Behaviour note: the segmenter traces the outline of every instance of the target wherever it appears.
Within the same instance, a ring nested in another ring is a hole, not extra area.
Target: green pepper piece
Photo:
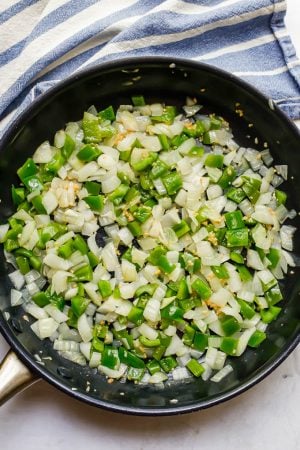
[[[71,299],[71,306],[72,310],[77,317],[80,317],[85,311],[87,307],[90,302],[89,300],[83,297],[79,296],[76,296]]]
[[[37,175],[33,175],[26,178],[24,178],[23,182],[26,187],[32,192],[33,191],[42,191],[43,189],[43,185],[41,182],[41,181]]]
[[[246,196],[245,192],[240,188],[236,188],[232,187],[226,193],[227,198],[233,201],[238,204],[243,200]]]
[[[202,375],[205,370],[205,369],[197,360],[193,359],[191,359],[187,364],[186,366],[189,370],[194,376],[199,377]]]
[[[244,264],[244,258],[240,253],[232,251],[231,253],[230,251],[230,259],[236,263],[239,264]]]
[[[19,242],[14,239],[6,239],[6,241],[4,243],[4,248],[7,252],[11,252],[19,247]]]
[[[61,150],[63,156],[65,160],[68,160],[71,155],[75,149],[75,143],[73,139],[66,133],[65,136],[65,141],[63,146]]]
[[[100,156],[101,152],[98,148],[93,145],[89,144],[88,144],[81,148],[81,149],[76,155],[79,160],[86,162],[94,161],[95,160]]]
[[[176,107],[174,106],[166,106],[162,115],[158,116],[151,116],[151,120],[154,122],[162,122],[171,125],[173,122],[176,115]]]
[[[131,163],[132,168],[136,171],[139,172],[143,171],[147,168],[151,166],[158,157],[157,153],[153,152],[148,152],[148,156],[135,163]]]
[[[147,294],[150,296],[152,296],[159,285],[152,283],[150,284],[144,285],[139,287],[135,292],[135,297],[139,297],[144,294],[146,293]]]
[[[209,286],[206,282],[199,278],[198,278],[192,283],[192,287],[195,292],[203,299],[207,299],[212,295],[212,291]]]
[[[160,371],[161,370],[161,366],[160,365],[157,361],[153,359],[154,360],[150,360],[146,365],[147,368],[151,375],[155,374],[155,373]]]
[[[250,320],[255,314],[255,309],[250,306],[247,302],[241,299],[239,299],[237,300],[240,306],[240,311],[244,319],[246,319]]]
[[[128,203],[137,198],[140,197],[140,192],[135,187],[131,187],[128,191],[125,196],[125,201]]]
[[[194,339],[195,333],[195,329],[189,325],[186,325],[185,330],[184,328],[184,333],[182,337],[182,340],[184,344],[190,347],[192,346]]]
[[[92,340],[92,350],[97,352],[102,353],[104,350],[104,344],[101,340],[96,337],[95,336]]]
[[[144,206],[151,207],[151,208],[157,204],[157,201],[153,198],[151,198],[149,199],[144,202]]]
[[[102,195],[89,195],[89,196],[82,199],[88,204],[91,209],[91,210],[99,212],[103,209],[104,203],[104,196]]]
[[[63,257],[61,258],[67,259],[70,257],[73,252],[73,242],[71,238],[70,240],[66,242],[61,246],[59,248],[57,254],[58,252],[58,256]]]
[[[245,193],[251,202],[252,203],[256,203],[260,195],[260,193],[261,181],[255,178],[251,178],[246,176],[242,176],[243,181],[244,179],[244,185],[243,183],[242,188]]]
[[[98,113],[98,117],[103,121],[107,120],[111,121],[111,122],[115,120],[115,115],[113,107],[111,105],[106,108]]]
[[[227,247],[239,247],[248,246],[249,241],[248,234],[248,229],[246,228],[243,228],[239,229],[227,230],[226,233]]]
[[[246,282],[252,280],[252,276],[249,270],[248,270],[246,266],[242,265],[238,265],[237,268],[239,274],[241,279],[241,281]]]
[[[140,184],[142,188],[143,189],[147,191],[153,189],[153,183],[148,174],[149,173],[142,173],[140,176]]]
[[[140,337],[139,335],[139,340],[141,344],[145,347],[149,348],[156,347],[160,346],[160,339],[153,339],[151,340],[141,335]]]
[[[203,353],[208,346],[208,335],[196,331],[194,337],[193,343],[193,347],[197,350]]]
[[[133,306],[130,311],[127,317],[128,317],[129,322],[131,322],[139,326],[140,325],[142,324],[144,320],[143,317],[143,309],[135,306]]]
[[[204,164],[208,167],[220,168],[220,170],[223,166],[224,155],[211,154],[209,154],[206,158]]]
[[[34,162],[32,158],[28,158],[23,165],[17,171],[17,173],[22,182],[25,184],[25,180],[29,177],[33,176],[34,175],[38,172],[38,168]]]
[[[188,152],[188,156],[195,157],[199,157],[199,158],[203,156],[205,151],[206,150],[202,147],[195,146]]]
[[[23,256],[17,256],[16,259],[16,263],[21,273],[24,275],[30,271],[30,268],[29,263],[27,258]]]
[[[61,224],[54,222],[50,222],[46,227],[41,230],[40,241],[41,239],[41,244],[45,244],[51,239],[56,239],[67,232],[67,228],[66,225]]]
[[[28,201],[25,201],[21,203],[17,208],[18,212],[20,210],[26,210],[24,211],[29,212],[31,208],[31,206]]]
[[[182,278],[179,283],[178,288],[177,294],[176,295],[179,300],[183,300],[189,298],[190,295],[187,283],[185,278]]]
[[[189,136],[185,134],[180,134],[182,135],[178,135],[173,138],[172,138],[171,142],[171,146],[174,148],[178,148],[182,143],[188,139],[189,139]]]
[[[168,194],[171,195],[175,194],[177,191],[181,189],[182,185],[182,179],[180,175],[176,172],[170,172],[162,177],[162,180]]]
[[[283,204],[283,206],[286,202],[287,198],[287,194],[284,192],[280,190],[276,189],[275,192],[275,196],[277,204],[277,206],[281,206],[279,205]]]
[[[149,295],[147,294],[143,294],[145,295],[140,296],[137,302],[136,306],[139,308],[144,309],[149,299]]]
[[[150,252],[150,256],[149,254],[148,260],[151,264],[156,265],[158,264],[158,258],[161,256],[166,254],[166,250],[165,248],[161,246],[157,246]]]
[[[109,297],[112,293],[113,291],[110,282],[107,280],[100,280],[98,283],[99,292],[103,298]]]
[[[116,130],[110,125],[103,127],[100,126],[98,117],[95,116],[85,111],[82,122],[82,127],[84,134],[84,138],[87,143],[96,143],[102,141],[103,138],[107,137],[111,137],[115,134]]]
[[[220,129],[222,125],[222,118],[217,117],[213,115],[214,116],[210,116],[210,129],[213,130]]]
[[[17,187],[17,188],[12,185],[11,190],[12,199],[15,206],[17,206],[21,204],[25,199],[25,189],[21,187]]]
[[[89,250],[86,242],[82,236],[78,235],[76,235],[74,239],[72,244],[74,248],[84,255],[88,255],[87,254]]]
[[[77,269],[74,273],[74,275],[77,281],[91,281],[93,277],[93,273],[90,265],[88,264],[87,264]]]
[[[98,257],[99,256],[96,256],[93,252],[89,251],[87,255],[88,257],[89,263],[93,269],[98,265],[100,261]]]
[[[156,179],[161,177],[161,176],[166,174],[168,172],[169,168],[162,160],[158,159],[153,163],[151,170],[150,171],[150,175],[152,179]]]
[[[40,258],[36,256],[33,256],[29,257],[29,262],[32,268],[38,271],[40,271],[42,264],[41,258]]]
[[[267,258],[270,262],[271,263],[267,266],[271,269],[275,269],[277,265],[279,262],[281,255],[280,256],[280,251],[276,248],[270,248],[269,252],[267,256]]]
[[[139,206],[133,213],[133,215],[137,221],[138,220],[141,223],[143,223],[148,220],[148,219],[151,215],[151,208],[147,206]]]
[[[131,248],[127,248],[127,249],[123,254],[121,257],[122,259],[126,259],[127,261],[132,262],[132,250]]]
[[[139,96],[133,96],[131,97],[132,103],[133,105],[137,107],[141,106],[145,106],[145,100],[143,96],[141,95],[137,95]]]
[[[14,228],[20,225],[22,225],[22,227],[25,223],[24,221],[19,219],[14,219],[16,218],[12,217],[8,219],[8,222],[11,228]]]
[[[162,146],[163,150],[168,151],[170,148],[170,144],[169,140],[167,136],[163,134],[159,134],[161,135],[158,135],[158,137]]]
[[[32,296],[32,300],[40,307],[43,307],[50,303],[50,295],[47,291],[45,292],[41,292],[43,291],[39,292],[38,292]]]
[[[153,357],[156,361],[160,361],[165,352],[167,347],[162,345],[158,347],[154,350],[152,355]]]
[[[62,296],[55,293],[51,295],[49,292],[50,298],[50,303],[56,307],[61,311],[64,309],[65,304],[65,300]]]
[[[145,369],[143,368],[139,368],[129,367],[127,373],[127,379],[131,381],[139,381],[143,378],[145,371]]]
[[[127,227],[134,237],[138,237],[142,235],[142,230],[140,225],[138,221],[132,221],[127,224]]]
[[[106,325],[102,325],[98,324],[94,326],[93,332],[93,336],[97,338],[104,339],[105,339],[108,331],[108,326]]]
[[[119,355],[120,361],[130,366],[137,368],[145,368],[145,362],[140,358],[133,353],[127,350],[123,347],[120,347],[119,350]]]
[[[260,344],[266,339],[266,335],[264,332],[257,330],[252,334],[248,342],[248,346],[255,348],[259,347]]]
[[[113,204],[118,205],[121,203],[126,194],[129,190],[129,186],[124,184],[120,184],[108,197],[111,202],[113,202]]]
[[[170,263],[166,256],[164,255],[162,255],[158,257],[157,261],[157,265],[162,271],[166,273],[170,273],[175,269],[175,265]]]
[[[218,320],[220,320],[221,326],[226,336],[230,336],[241,329],[241,328],[236,318],[232,316],[228,315],[225,315]]]
[[[275,278],[271,279],[266,285],[262,280],[261,283],[264,293],[272,288],[276,286],[278,286],[277,282]]]
[[[65,162],[65,158],[64,158],[62,153],[61,150],[58,150],[50,162],[46,163],[44,167],[45,172],[50,174],[55,175],[64,164]]]
[[[190,231],[190,227],[189,226],[185,220],[181,220],[181,222],[176,224],[172,227],[176,234],[178,238],[182,237]]]
[[[31,201],[38,214],[45,214],[47,213],[44,206],[42,202],[42,196],[40,195],[38,195],[34,197]]]
[[[221,266],[211,266],[211,268],[214,274],[220,279],[227,279],[229,278],[229,274],[228,271],[224,265],[219,265]]]
[[[29,257],[33,256],[33,252],[30,250],[29,250],[21,247],[17,249],[14,254],[16,255],[14,256],[22,256],[27,258],[31,258]]]
[[[243,216],[240,210],[235,210],[237,211],[228,212],[224,215],[227,227],[231,230],[238,229],[246,227],[245,226],[243,219]]]
[[[67,313],[68,317],[67,325],[70,327],[77,329],[78,319],[75,315],[71,308],[70,308]]]
[[[195,138],[200,137],[205,133],[206,129],[205,125],[202,121],[198,120],[197,119],[196,123],[192,124],[183,128],[183,132],[189,137],[191,137]]]
[[[161,316],[163,319],[167,319],[172,320],[182,319],[184,312],[182,309],[175,304],[173,303],[172,303],[165,307],[166,308],[161,309]]]
[[[277,284],[274,286],[265,293],[265,297],[269,305],[272,306],[280,302],[283,298],[280,288],[278,284]]]
[[[218,181],[218,183],[217,184],[223,188],[221,189],[225,189],[231,186],[232,182],[236,177],[237,175],[235,169],[231,166],[229,166],[225,168],[222,175]]]
[[[88,181],[84,183],[84,186],[87,190],[89,194],[95,196],[99,195],[101,187],[100,183],[93,181]]]
[[[190,310],[197,306],[200,306],[202,302],[201,299],[191,298],[187,298],[189,299],[180,300],[179,303],[180,306],[185,312]]]
[[[220,347],[220,350],[229,355],[234,356],[236,353],[238,343],[238,339],[237,339],[230,337],[223,337],[222,340]]]
[[[128,162],[130,159],[131,154],[131,150],[128,150],[120,152],[119,157],[120,160],[123,161]]]
[[[270,308],[268,309],[261,310],[260,313],[262,320],[264,323],[268,324],[275,320],[279,314],[281,312],[282,308],[275,306],[270,306]]]
[[[85,297],[85,293],[84,286],[82,283],[78,283],[77,285],[78,291],[77,289],[77,294],[78,296]]]
[[[8,239],[16,240],[21,233],[22,233],[23,227],[23,226],[19,224],[15,224],[15,226],[9,230],[8,231],[6,234],[5,238]]]
[[[102,354],[101,361],[101,365],[102,365],[111,369],[115,369],[119,363],[119,357],[118,350],[110,346],[105,346],[103,351]]]
[[[159,363],[162,369],[167,373],[171,372],[174,368],[178,365],[174,357],[170,356],[168,356],[160,360],[160,363]]]
[[[208,215],[209,216],[211,211],[210,210],[207,206],[204,206],[200,208],[196,216],[196,218],[199,224],[200,224],[208,219]]]

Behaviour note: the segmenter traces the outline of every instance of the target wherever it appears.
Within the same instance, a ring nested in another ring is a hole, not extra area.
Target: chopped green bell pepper
[[[162,180],[168,194],[171,195],[175,194],[182,186],[182,179],[180,175],[176,172],[170,172],[162,177]]]
[[[218,320],[220,320],[221,326],[226,336],[230,336],[241,329],[241,328],[236,318],[232,316],[228,315],[225,315]]]
[[[97,147],[91,144],[86,144],[77,154],[77,158],[82,161],[87,162],[93,161],[97,159],[100,156],[101,152]]]
[[[187,364],[186,366],[189,370],[194,376],[199,377],[202,375],[205,370],[205,369],[197,360],[193,359],[191,359]]]
[[[212,291],[209,286],[206,282],[199,278],[197,278],[192,284],[192,288],[201,298],[205,300],[209,298],[212,295]]]
[[[109,281],[107,280],[100,280],[98,283],[98,285],[99,291],[102,297],[104,298],[108,297],[112,294],[113,290]]]

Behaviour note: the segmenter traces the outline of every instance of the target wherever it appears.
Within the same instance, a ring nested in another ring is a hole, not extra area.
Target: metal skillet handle
[[[34,374],[19,360],[17,356],[13,351],[9,351],[2,362],[0,364],[0,406],[16,394],[20,392],[34,383],[40,379]]]

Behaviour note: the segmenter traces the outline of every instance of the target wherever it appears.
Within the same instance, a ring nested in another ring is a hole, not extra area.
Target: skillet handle
[[[9,351],[2,362],[0,364],[0,406],[16,394],[37,381],[40,379],[36,375],[29,371],[25,365],[21,362],[17,356],[13,351]]]

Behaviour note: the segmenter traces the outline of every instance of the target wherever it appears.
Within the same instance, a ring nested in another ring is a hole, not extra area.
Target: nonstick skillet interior
[[[288,207],[300,210],[300,185],[298,177],[300,166],[300,138],[297,130],[287,118],[264,97],[252,88],[228,74],[208,66],[181,60],[161,58],[141,58],[104,64],[72,77],[39,98],[12,127],[0,144],[0,191],[1,195],[0,218],[2,224],[13,211],[10,195],[10,185],[17,182],[16,170],[41,142],[53,139],[54,133],[69,121],[79,120],[84,110],[93,104],[99,109],[110,105],[129,104],[131,95],[143,94],[148,102],[158,101],[181,106],[187,96],[196,97],[199,103],[205,105],[203,111],[218,113],[230,122],[236,138],[240,145],[262,149],[264,142],[268,143],[276,163],[289,165],[289,179],[282,187],[289,195]],[[258,350],[248,350],[239,358],[230,358],[235,371],[219,383],[207,382],[197,379],[179,383],[169,382],[164,387],[146,386],[116,382],[108,384],[104,378],[92,370],[75,365],[58,356],[48,340],[42,342],[30,331],[30,322],[26,321],[21,307],[13,308],[9,306],[10,285],[7,276],[8,268],[1,249],[0,266],[0,329],[23,361],[52,384],[73,396],[94,405],[121,412],[140,414],[175,414],[207,407],[234,396],[256,383],[276,367],[299,342],[300,304],[300,272],[298,268],[292,270],[282,284],[285,298],[282,312],[277,321],[268,327],[268,338]],[[299,253],[300,238],[297,234],[294,251]],[[299,214],[292,224],[300,227]],[[3,312],[10,313],[8,321],[3,317]],[[248,123],[255,124],[250,129]]]

